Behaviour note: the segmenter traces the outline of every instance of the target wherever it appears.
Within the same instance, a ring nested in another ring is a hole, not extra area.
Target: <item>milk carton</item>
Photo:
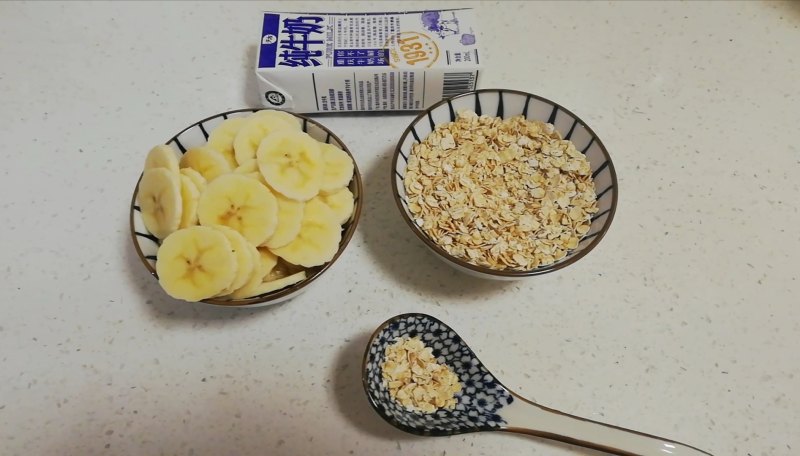
[[[299,13],[265,12],[256,67],[261,102],[265,107],[300,112],[419,111],[444,98],[475,89],[480,66],[480,60],[474,13],[470,8],[408,12],[355,13]]]

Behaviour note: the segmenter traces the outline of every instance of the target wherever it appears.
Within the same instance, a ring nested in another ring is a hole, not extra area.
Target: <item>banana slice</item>
[[[322,179],[324,167],[318,142],[305,133],[294,131],[283,130],[274,132],[266,137],[258,148],[257,157],[260,171],[267,183],[274,189],[288,198],[300,201],[306,201],[318,194]]]
[[[201,194],[198,208],[199,224],[208,226],[217,225],[227,226],[239,232],[249,242],[254,245],[260,245],[270,236],[274,233],[277,223],[277,200],[266,186],[247,176],[236,174],[228,174],[219,177],[208,185],[205,191]]]
[[[287,112],[279,110],[272,110],[266,109],[255,112],[252,116],[264,116],[279,119],[291,125],[293,129],[300,131],[302,130],[302,119]]]
[[[235,157],[233,145],[234,139],[241,127],[247,122],[247,118],[239,118],[230,118],[225,120],[211,132],[207,142],[209,146],[222,153],[231,168],[236,168],[237,164]]]
[[[235,158],[238,164],[245,164],[248,160],[256,158],[256,152],[263,139],[268,135],[276,131],[287,130],[299,130],[297,124],[289,123],[280,116],[274,115],[274,111],[265,111],[264,114],[254,115],[249,117],[246,122],[237,133],[233,143]]]
[[[310,267],[321,265],[331,260],[337,252],[341,238],[341,227],[337,222],[337,218],[333,211],[319,200],[312,200],[305,204],[300,233],[297,237],[285,246],[271,250],[274,254],[295,265]]]
[[[262,260],[262,254],[260,250],[256,249],[253,245],[248,243],[254,264],[253,270],[246,283],[242,286],[226,296],[225,299],[244,299],[255,295],[255,290],[263,281],[264,274],[262,274],[266,267],[275,267],[269,265],[268,262]]]
[[[260,263],[260,272],[262,281],[266,279],[275,268],[278,262],[278,257],[276,256],[266,248],[258,248],[259,257]]]
[[[307,278],[306,271],[302,271],[289,276],[272,281],[264,282],[256,288],[255,292],[259,295],[279,290],[288,286],[296,284]]]
[[[198,223],[197,209],[200,195],[200,192],[197,187],[187,175],[180,175],[181,187],[180,193],[181,195],[182,209],[181,220],[179,226],[181,228],[185,228],[199,224]]]
[[[226,226],[216,225],[210,227],[223,233],[230,243],[237,263],[236,272],[233,280],[229,286],[218,294],[222,295],[226,295],[241,287],[251,279],[254,267],[259,266],[254,262],[255,258],[250,249],[250,245],[244,237],[238,232]]]
[[[204,146],[190,149],[184,154],[180,161],[180,168],[192,168],[198,172],[209,182],[223,174],[228,173],[232,170],[222,153],[208,146]]]
[[[207,182],[201,174],[195,170],[191,168],[180,168],[180,174],[184,175],[190,179],[195,185],[200,192],[201,192],[205,189]]]
[[[144,224],[148,231],[158,238],[163,239],[179,228],[182,214],[181,191],[181,183],[178,174],[164,168],[153,168],[144,171],[139,185],[137,197],[141,211]]]
[[[222,232],[208,227],[196,226],[174,232],[164,240],[157,253],[156,271],[161,285],[170,296],[188,301],[197,301],[215,296],[233,281],[236,271],[236,260],[229,241]]]
[[[233,172],[239,174],[247,174],[260,171],[258,169],[258,161],[254,158],[249,160],[248,160],[234,169]]]
[[[263,245],[271,249],[282,247],[286,245],[296,238],[300,231],[303,215],[305,203],[299,201],[291,200],[277,193],[276,197],[278,205],[278,223],[274,233]]]
[[[251,288],[239,290],[231,295],[237,299],[243,299],[257,296],[281,289],[305,280],[307,277],[305,270],[290,276],[267,282],[261,282]]]
[[[354,207],[354,196],[348,187],[343,187],[334,193],[326,195],[319,194],[315,199],[318,199],[333,211],[339,224],[343,224],[349,220],[353,213]]]
[[[278,262],[268,274],[263,278],[263,282],[271,281],[286,277],[290,275],[294,272],[298,272],[300,271],[291,271],[289,265],[282,259],[278,258]],[[299,269],[302,270],[302,268]]]
[[[259,171],[248,173],[240,175],[245,176],[254,180],[260,183],[270,189],[271,192],[277,197],[278,193],[274,191],[270,188],[269,187],[264,180],[263,177]]]
[[[151,149],[146,158],[145,162],[144,169],[165,168],[175,173],[179,173],[179,164],[178,157],[179,153],[174,149],[167,145],[158,145]]]
[[[335,192],[342,187],[347,186],[353,177],[354,167],[353,161],[350,156],[345,151],[331,144],[324,143],[320,143],[320,147],[324,164],[324,170],[320,187],[320,193],[326,194]]]

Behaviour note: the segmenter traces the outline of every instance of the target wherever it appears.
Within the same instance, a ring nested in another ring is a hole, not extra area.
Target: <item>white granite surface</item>
[[[431,256],[404,226],[389,194],[390,152],[411,116],[321,117],[354,151],[366,184],[366,206],[356,236],[344,256],[309,293],[280,307],[241,311],[186,304],[167,298],[134,255],[128,230],[128,203],[146,151],[192,122],[217,112],[254,105],[253,63],[261,10],[385,10],[401,7],[391,2],[309,3],[0,3],[0,206],[5,221],[0,227],[0,307],[0,455],[180,454],[185,455],[438,455],[588,454],[576,447],[502,433],[433,438],[409,436],[383,423],[368,406],[360,382],[360,363],[366,335],[386,318],[407,311],[429,312],[456,328],[507,387],[564,411],[691,443],[719,455],[792,455],[800,452],[800,235],[800,3],[617,3],[479,3],[485,68],[479,86],[523,89],[552,99],[575,111],[597,131],[612,154],[620,178],[621,200],[611,231],[596,250],[566,270],[515,284],[484,283],[452,271]],[[429,4],[408,2],[401,6],[412,10]]]

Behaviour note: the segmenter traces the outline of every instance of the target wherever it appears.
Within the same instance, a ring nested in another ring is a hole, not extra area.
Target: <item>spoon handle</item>
[[[512,393],[517,400],[503,408],[502,416],[508,424],[504,431],[533,435],[622,456],[713,456],[711,454],[688,445],[655,436],[594,421],[567,414],[529,401]]]

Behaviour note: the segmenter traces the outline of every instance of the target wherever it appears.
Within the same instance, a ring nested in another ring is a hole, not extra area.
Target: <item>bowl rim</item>
[[[516,278],[536,276],[559,270],[572,264],[585,256],[596,247],[609,230],[614,218],[618,201],[618,183],[617,176],[613,162],[605,146],[600,138],[589,125],[571,111],[558,103],[543,97],[531,93],[512,89],[486,88],[465,92],[438,102],[419,113],[409,124],[401,136],[395,149],[390,170],[393,197],[403,219],[419,239],[423,241],[427,246],[442,258],[456,265],[474,272],[505,278]],[[480,94],[481,93],[507,93],[535,99],[548,103],[571,116],[578,122],[582,124],[595,140],[608,164],[608,168],[611,177],[612,199],[607,218],[601,229],[585,248],[570,257],[547,266],[524,271],[508,270],[497,270],[467,262],[448,253],[429,238],[406,213],[397,185],[396,172],[398,161],[402,147],[413,127],[435,109],[456,99]]]
[[[225,307],[247,307],[279,300],[290,295],[312,283],[333,265],[343,253],[353,236],[359,221],[363,205],[363,184],[356,160],[347,146],[335,133],[317,121],[307,116],[287,111],[283,111],[302,120],[305,128],[307,123],[313,124],[325,132],[329,137],[334,139],[351,158],[354,165],[354,171],[351,183],[355,183],[358,194],[354,204],[354,212],[350,224],[344,232],[335,256],[312,275],[304,280],[288,287],[265,295],[265,296],[234,300],[226,300],[210,298],[199,301],[207,304]],[[131,239],[138,257],[149,273],[157,279],[156,271],[145,257],[136,238],[136,230],[134,226],[134,214],[139,185],[143,172],[137,180],[130,203],[129,225]],[[224,111],[207,117],[191,124],[167,140],[164,144],[168,144],[176,140],[181,134],[210,120],[220,117],[226,117],[231,114],[246,112],[254,113],[269,108],[244,108],[234,110]]]

